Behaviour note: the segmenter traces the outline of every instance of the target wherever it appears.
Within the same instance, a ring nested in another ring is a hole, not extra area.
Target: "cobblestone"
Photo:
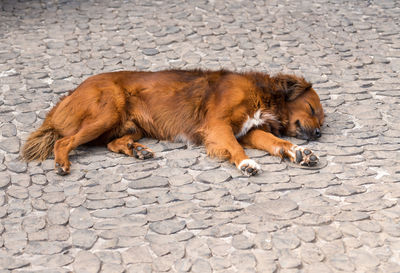
[[[49,208],[47,215],[48,221],[51,224],[59,225],[63,225],[67,223],[69,219],[70,213],[68,206],[65,204],[57,204]]]
[[[79,208],[74,209],[70,215],[69,224],[72,227],[78,229],[85,229],[93,226],[94,222],[90,215],[89,211],[86,209],[82,207],[77,207]]]
[[[74,261],[73,266],[74,272],[80,272],[84,273],[95,272],[93,273],[99,272],[101,264],[101,262],[93,253],[86,251],[82,251],[78,252]]]
[[[297,1],[141,1],[137,2],[96,0],[91,2],[51,1],[2,1],[0,5],[0,160],[0,272],[284,272],[399,272],[400,211],[398,191],[400,154],[399,136],[400,92],[399,2],[393,1],[331,1],[323,0]],[[115,70],[158,70],[171,68],[229,69],[295,73],[311,80],[322,101],[326,115],[321,139],[311,142],[290,138],[295,144],[312,148],[327,164],[319,169],[295,168],[262,151],[248,149],[247,154],[261,165],[263,172],[254,177],[244,178],[230,163],[206,157],[204,147],[147,139],[140,140],[156,152],[156,158],[145,162],[112,153],[101,147],[82,147],[72,154],[73,167],[70,176],[60,177],[53,172],[53,159],[27,164],[19,160],[18,153],[29,133],[40,125],[46,114],[56,102],[90,75]]]

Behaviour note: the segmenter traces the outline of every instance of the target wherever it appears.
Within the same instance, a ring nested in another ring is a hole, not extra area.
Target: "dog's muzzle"
[[[299,128],[298,132],[296,137],[301,139],[308,140],[315,140],[321,137],[321,132],[320,128],[316,128],[314,129],[308,130],[304,128]]]

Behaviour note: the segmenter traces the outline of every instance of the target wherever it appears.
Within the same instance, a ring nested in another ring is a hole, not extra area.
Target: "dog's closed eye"
[[[315,110],[314,109],[310,103],[308,103],[311,111],[311,115],[314,116],[315,114]]]

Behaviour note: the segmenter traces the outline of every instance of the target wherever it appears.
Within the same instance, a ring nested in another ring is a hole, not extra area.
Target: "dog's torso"
[[[225,120],[231,124],[234,135],[238,138],[242,137],[251,129],[257,127],[278,135],[284,127],[281,125],[287,122],[285,102],[283,96],[275,93],[272,87],[268,86],[268,80],[265,76],[258,73],[236,73],[225,71],[205,71],[196,70],[190,71],[134,72],[127,71],[102,74],[93,77],[84,82],[71,96],[77,97],[70,100],[77,101],[97,101],[100,105],[113,102],[119,119],[119,125],[99,137],[107,142],[111,138],[122,136],[128,132],[141,131],[144,135],[163,140],[190,142],[196,144],[203,144],[203,134],[214,120]],[[92,85],[96,83],[96,92],[91,93],[93,89],[86,87]],[[65,122],[61,122],[59,129],[65,128]],[[64,105],[62,101],[59,109]]]

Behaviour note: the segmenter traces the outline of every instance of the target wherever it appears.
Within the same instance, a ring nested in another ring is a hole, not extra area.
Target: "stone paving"
[[[0,272],[287,272],[400,272],[400,77],[400,1],[338,1],[334,0],[296,1],[143,1],[30,1],[2,0],[0,7]],[[27,164],[18,160],[18,153],[28,134],[40,125],[47,112],[66,91],[73,89],[84,79],[99,72],[121,70],[158,70],[170,67],[249,70],[297,73],[312,81],[320,96],[327,115],[321,140],[309,143],[293,139],[295,143],[313,148],[327,164],[319,170],[295,168],[260,151],[248,150],[248,154],[262,165],[263,173],[251,178],[242,177],[231,164],[206,157],[204,147],[143,139],[158,154],[154,160],[142,161],[109,152],[103,147],[82,147],[72,154],[72,174],[63,178],[53,172],[53,160]]]

